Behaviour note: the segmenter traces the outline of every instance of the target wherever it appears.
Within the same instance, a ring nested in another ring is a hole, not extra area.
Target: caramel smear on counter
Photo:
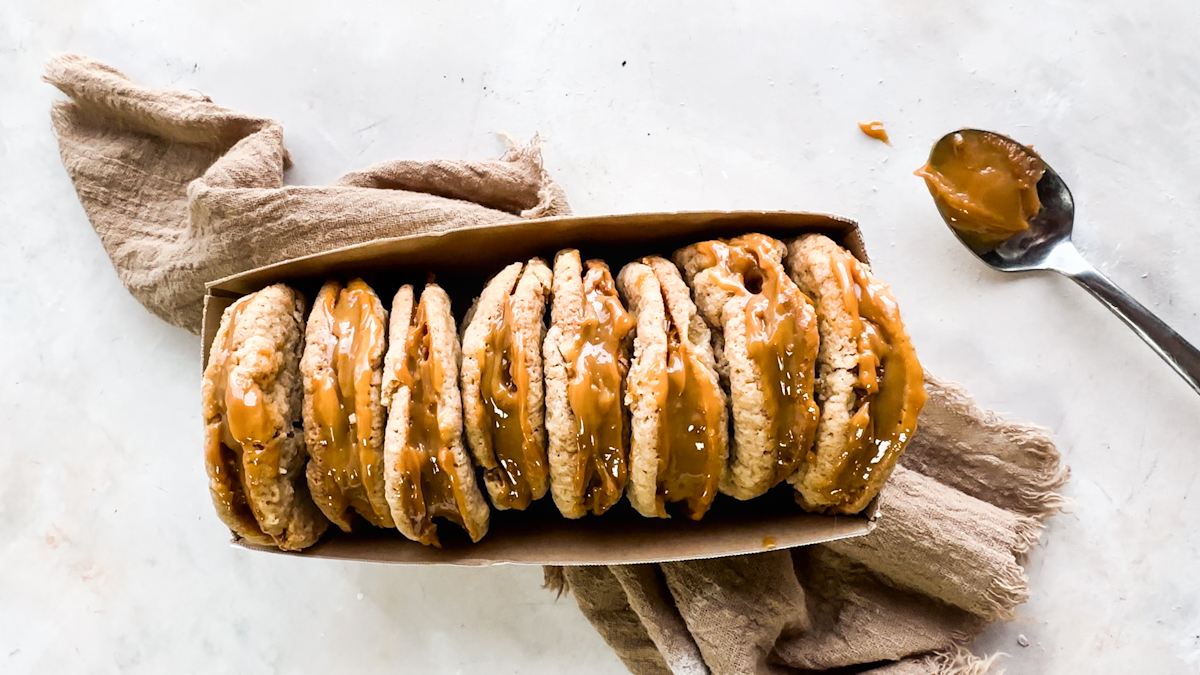
[[[877,120],[873,121],[859,122],[858,125],[863,134],[869,137],[882,142],[891,146],[890,140],[882,122]]]

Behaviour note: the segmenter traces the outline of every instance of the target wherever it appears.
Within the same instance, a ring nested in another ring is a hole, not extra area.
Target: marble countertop
[[[1000,3],[848,3],[767,9],[719,3],[557,3],[442,5],[293,2],[12,2],[0,6],[0,412],[6,439],[0,446],[0,672],[229,672],[620,673],[623,667],[568,599],[556,602],[535,567],[419,568],[290,559],[231,549],[209,502],[199,450],[199,339],[153,318],[122,289],[60,166],[47,112],[57,93],[37,78],[50,53],[75,50],[111,63],[142,83],[200,90],[222,105],[282,120],[294,163],[289,182],[318,184],[385,158],[494,157],[505,149],[496,132],[545,138],[545,162],[580,214],[685,209],[788,209],[832,212],[859,220],[878,274],[893,285],[925,365],[938,376],[966,384],[984,406],[1052,428],[1073,471],[1070,510],[1052,520],[1029,565],[1031,598],[1011,624],[995,626],[975,645],[977,652],[1004,650],[1009,673],[1193,673],[1200,669],[1200,498],[1192,494],[1200,469],[1200,399],[1109,312],[1066,279],[1050,275],[1003,276],[985,269],[949,236],[914,171],[937,136],[961,126],[991,128],[1033,144],[1070,184],[1078,204],[1077,241],[1086,257],[1186,336],[1200,339],[1200,224],[1200,43],[1185,39],[1200,20],[1192,2]],[[865,119],[883,119],[895,145],[869,140],[855,126]]]

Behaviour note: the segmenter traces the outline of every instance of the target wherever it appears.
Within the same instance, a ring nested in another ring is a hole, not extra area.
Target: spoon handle
[[[1075,251],[1069,264],[1058,269],[1072,279],[1098,299],[1125,322],[1155,350],[1167,363],[1173,367],[1194,390],[1200,393],[1200,351],[1145,307],[1082,258]]]

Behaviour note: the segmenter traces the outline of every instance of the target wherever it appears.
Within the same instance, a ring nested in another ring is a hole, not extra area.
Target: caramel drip
[[[770,483],[772,487],[790,475],[812,450],[819,413],[813,394],[815,365],[819,343],[816,314],[812,304],[788,276],[782,264],[772,256],[774,240],[760,234],[749,234],[727,242],[717,241],[703,242],[697,246],[715,283],[728,292],[746,299],[744,314],[748,356],[757,365],[766,410],[771,423],[769,431],[774,447],[775,468]]]
[[[439,417],[442,386],[445,376],[442,362],[433,352],[432,339],[426,311],[426,297],[423,293],[405,338],[405,358],[397,364],[395,374],[401,388],[408,391],[408,420],[406,441],[400,453],[400,503],[421,544],[441,547],[433,518],[443,518],[464,527],[464,515],[467,511],[465,494],[455,467],[454,453],[450,445],[452,431],[443,428]]]
[[[312,381],[313,419],[319,428],[320,465],[324,470],[326,505],[332,512],[346,515],[351,508],[373,525],[384,527],[388,524],[385,514],[376,511],[367,495],[382,494],[381,456],[371,443],[373,428],[371,393],[374,374],[371,361],[372,354],[378,354],[384,340],[384,327],[377,314],[379,300],[364,282],[355,279],[343,289],[321,293],[313,310],[316,320],[328,322],[330,338],[326,346],[330,367],[315,374]]]
[[[891,467],[911,437],[926,398],[922,369],[900,317],[895,299],[887,286],[871,278],[863,264],[840,250],[832,262],[840,284],[843,283],[845,309],[855,319],[853,329],[858,350],[856,392],[857,408],[851,418],[847,444],[838,460],[834,480],[820,491],[830,503],[851,501],[873,485],[874,476],[881,467]]]
[[[857,123],[861,132],[867,136],[874,139],[890,145],[890,140],[882,122],[876,120]]]
[[[480,390],[483,406],[483,432],[487,474],[502,484],[501,492],[492,496],[498,507],[523,510],[533,501],[532,485],[544,483],[548,469],[542,444],[535,435],[529,417],[529,373],[524,346],[518,341],[513,316],[514,295],[510,294],[503,300],[503,308],[477,357],[481,367]]]
[[[636,324],[619,301],[612,277],[606,265],[600,261],[587,261],[587,270],[583,277],[584,298],[580,331],[575,343],[564,356],[568,364],[568,400],[577,423],[576,432],[579,444],[573,481],[575,493],[583,495],[584,508],[597,515],[604,513],[621,498],[627,478],[628,425],[621,397],[627,363],[622,352],[624,340]]]
[[[695,521],[703,517],[715,496],[722,471],[720,432],[722,403],[717,391],[717,384],[702,371],[690,347],[672,321],[668,313],[664,327],[667,337],[667,352],[656,393],[662,412],[662,421],[659,428],[658,508],[660,516],[666,517],[665,502],[683,502],[682,513]]]
[[[266,413],[261,390],[255,382],[239,378],[234,381],[231,365],[234,344],[233,337],[239,318],[251,300],[247,299],[236,305],[231,312],[222,344],[212,352],[224,354],[224,359],[212,373],[215,401],[216,433],[207,435],[206,459],[214,495],[234,517],[248,526],[258,527],[258,517],[246,493],[251,481],[261,481],[279,474],[279,449],[274,430]]]
[[[954,134],[948,149],[936,147],[926,165],[915,172],[923,178],[940,211],[960,237],[976,248],[993,248],[1009,238],[1029,229],[1031,220],[1042,209],[1036,187],[1045,170],[1044,162],[1024,148],[1003,138],[988,134]]]

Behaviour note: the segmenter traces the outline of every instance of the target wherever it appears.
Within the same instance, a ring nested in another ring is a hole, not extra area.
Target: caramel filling
[[[927,164],[915,172],[923,178],[939,210],[961,237],[975,248],[993,248],[1007,239],[1028,229],[1032,218],[1040,211],[1041,206],[1036,187],[1045,170],[1045,165],[1038,157],[1019,145],[990,134],[958,134],[954,135],[948,149],[936,147]]]
[[[432,518],[441,517],[462,526],[467,508],[465,494],[455,467],[455,458],[450,445],[451,431],[443,429],[439,417],[439,405],[445,373],[441,362],[432,352],[432,339],[426,313],[426,304],[424,294],[417,307],[414,320],[405,337],[405,358],[397,366],[395,374],[401,387],[409,392],[407,438],[400,455],[400,503],[420,543],[441,547]]]
[[[547,469],[544,450],[535,435],[529,419],[529,374],[524,347],[517,341],[513,321],[514,296],[510,294],[504,301],[503,308],[478,356],[481,367],[480,393],[483,405],[483,433],[486,458],[491,460],[484,467],[489,476],[501,483],[501,490],[492,496],[498,507],[524,510],[533,500],[532,485],[541,484],[546,480]]]
[[[705,259],[705,264],[713,273],[711,278],[724,289],[746,299],[744,314],[748,355],[757,367],[764,396],[764,406],[771,423],[769,431],[774,447],[775,470],[769,484],[773,486],[791,474],[812,449],[819,413],[813,394],[815,365],[819,343],[816,315],[813,306],[788,276],[782,264],[772,257],[772,239],[760,234],[749,234],[727,242],[714,241],[699,243],[698,249]]]
[[[664,328],[667,335],[667,352],[656,393],[662,412],[659,435],[658,508],[660,517],[666,517],[664,505],[668,502],[683,502],[682,511],[685,516],[697,521],[705,514],[715,496],[722,469],[719,438],[722,403],[717,391],[717,384],[702,372],[689,344],[684,340],[668,314]]]
[[[882,122],[876,120],[874,121],[861,122],[857,124],[864,135],[880,141],[890,145],[890,140]]]
[[[312,381],[313,421],[319,427],[320,465],[324,470],[326,506],[333,512],[345,515],[351,508],[373,525],[382,527],[388,525],[383,515],[376,512],[367,495],[382,494],[381,456],[371,444],[373,421],[370,407],[373,372],[371,356],[382,348],[384,328],[376,312],[379,301],[362,280],[354,280],[345,288],[332,293],[321,293],[313,310],[316,320],[328,322],[331,336],[326,346],[331,368],[315,374]]]
[[[855,389],[857,410],[852,415],[847,444],[838,460],[834,479],[819,492],[831,503],[851,501],[871,486],[880,467],[890,467],[910,439],[926,397],[922,369],[901,320],[896,302],[887,286],[870,278],[863,265],[847,253],[839,251],[832,262],[844,290],[843,301],[850,316],[854,317],[854,333],[858,348],[857,378]]]
[[[583,319],[575,345],[564,355],[568,365],[568,400],[577,422],[576,432],[579,443],[579,451],[572,481],[577,494],[583,494],[584,508],[597,515],[602,514],[621,498],[627,478],[628,427],[621,398],[623,382],[627,368],[622,349],[623,341],[636,324],[619,302],[612,277],[606,265],[598,261],[588,261],[583,280],[584,294]]]
[[[263,515],[256,508],[256,504],[247,498],[247,492],[276,478],[280,469],[280,439],[276,437],[275,428],[267,412],[263,393],[257,382],[232,370],[233,336],[238,320],[248,303],[244,302],[233,309],[221,351],[228,356],[213,376],[218,432],[209,438],[206,449],[206,458],[214,485],[215,495],[232,514],[247,525],[257,525]],[[266,360],[273,358],[270,353],[255,355]]]

